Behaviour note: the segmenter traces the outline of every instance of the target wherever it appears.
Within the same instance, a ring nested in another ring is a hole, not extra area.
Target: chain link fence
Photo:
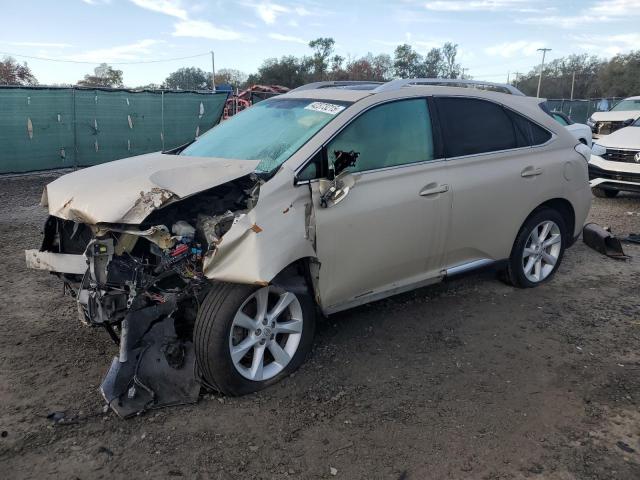
[[[39,87],[0,87],[0,174],[94,165],[118,159],[161,150],[167,150],[185,144],[217,124],[223,113],[227,92],[213,93],[178,91],[134,91],[119,89],[102,89]]]
[[[600,111],[607,111],[625,98],[619,97],[606,97],[602,98],[580,99],[547,99],[550,110],[561,111],[571,118],[574,122],[581,123],[585,123],[592,113]]]

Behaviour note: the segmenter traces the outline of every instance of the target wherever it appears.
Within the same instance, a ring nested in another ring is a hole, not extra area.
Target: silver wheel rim
[[[559,258],[561,250],[561,232],[559,227],[554,221],[544,221],[536,226],[531,232],[525,244],[522,256],[522,266],[525,277],[530,281],[536,283],[543,281],[551,274]]]
[[[300,302],[294,294],[273,286],[267,286],[259,289],[245,300],[234,317],[229,337],[229,347],[232,362],[238,372],[244,377],[253,381],[263,381],[272,378],[281,372],[289,363],[297,351],[302,336],[303,318]]]

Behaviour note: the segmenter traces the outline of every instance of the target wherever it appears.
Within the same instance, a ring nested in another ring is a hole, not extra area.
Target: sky
[[[606,57],[640,48],[640,0],[386,0],[274,0],[209,1],[194,0],[1,0],[0,56],[9,53],[21,62],[26,61],[41,84],[75,83],[102,61],[124,71],[124,84],[131,87],[161,82],[177,68],[195,66],[211,72],[211,51],[215,51],[215,69],[232,68],[248,73],[255,72],[265,58],[309,54],[308,41],[320,37],[333,37],[336,42],[336,53],[348,58],[381,53],[391,54],[398,44],[409,43],[421,54],[448,41],[459,45],[459,61],[475,79],[503,82],[516,72],[526,73],[540,63],[538,48],[551,48],[547,61],[574,53],[586,53]],[[58,62],[22,57],[17,55],[62,60]]]

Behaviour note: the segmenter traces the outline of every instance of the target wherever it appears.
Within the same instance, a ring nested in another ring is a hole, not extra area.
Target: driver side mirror
[[[334,152],[335,160],[333,164],[333,169],[329,168],[333,173],[332,177],[336,177],[347,168],[355,165],[360,154],[360,153],[352,150],[348,152],[340,150],[335,150]]]

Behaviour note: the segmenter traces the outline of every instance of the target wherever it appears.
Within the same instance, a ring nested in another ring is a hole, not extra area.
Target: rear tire
[[[568,240],[567,229],[562,215],[556,210],[544,207],[537,210],[525,221],[518,234],[514,243],[505,276],[507,283],[519,288],[530,288],[535,287],[551,279],[557,270],[561,263]]]
[[[259,287],[226,283],[215,283],[209,291],[198,312],[194,332],[194,340],[197,362],[205,383],[224,394],[238,396],[258,391],[279,381],[297,369],[303,362],[311,349],[315,326],[315,310],[309,295],[289,292],[276,286]]]
[[[616,197],[619,193],[619,190],[613,189],[606,189],[597,187],[593,187],[592,192],[596,197],[601,198],[612,198]]]

